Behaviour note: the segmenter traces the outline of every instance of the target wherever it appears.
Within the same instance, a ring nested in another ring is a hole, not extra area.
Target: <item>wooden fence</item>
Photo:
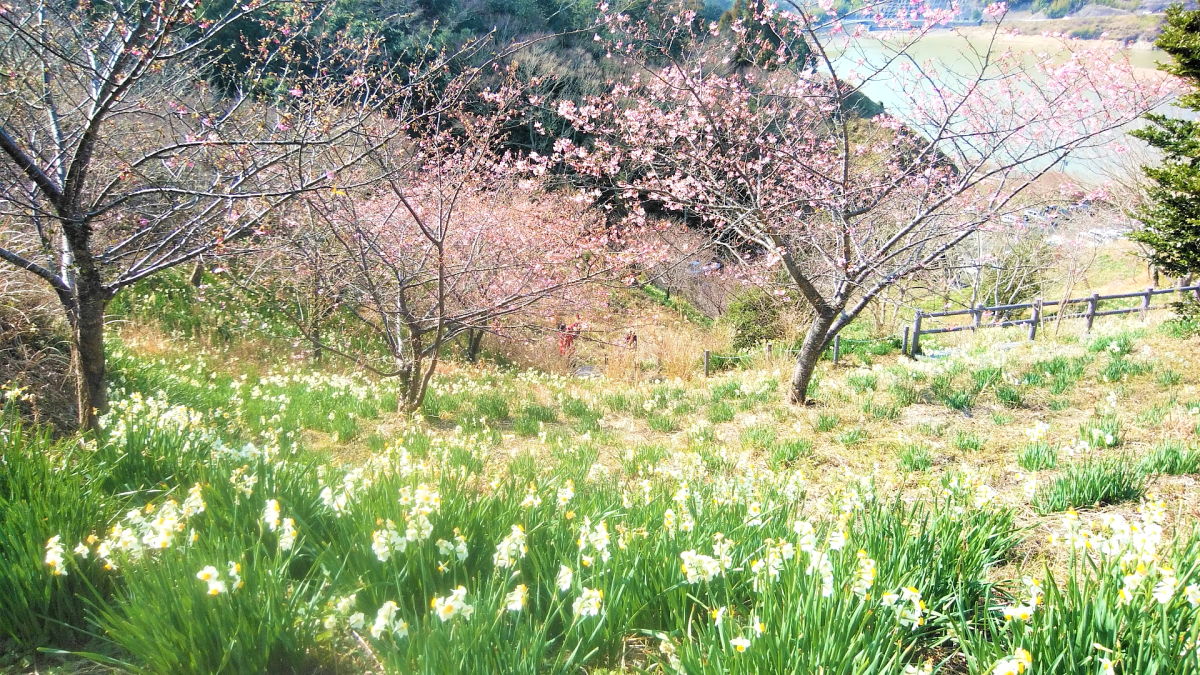
[[[1061,300],[1036,300],[1030,303],[989,306],[980,305],[969,309],[934,312],[917,312],[911,326],[905,328],[902,344],[903,353],[913,356],[921,353],[919,338],[923,335],[955,332],[985,328],[1027,325],[1029,340],[1035,339],[1040,325],[1048,320],[1085,319],[1087,332],[1091,330],[1096,317],[1133,313],[1145,314],[1152,309],[1151,304],[1154,296],[1187,292],[1191,291],[1200,294],[1200,285],[1181,286],[1169,288],[1148,288],[1144,291],[1109,295],[1099,295]],[[926,328],[923,324],[932,319],[971,315],[971,322],[963,325],[935,328]],[[1141,299],[1139,306],[1104,309],[1099,306],[1103,301]],[[1003,318],[1027,310],[1031,313],[1028,318],[1014,319]],[[1058,311],[1047,315],[1046,308],[1059,307]],[[1087,306],[1083,311],[1069,311],[1072,307]],[[984,323],[984,314],[990,314],[994,320]]]

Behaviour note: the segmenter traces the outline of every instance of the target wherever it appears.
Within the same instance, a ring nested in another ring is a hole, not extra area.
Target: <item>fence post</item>
[[[833,364],[838,365],[840,358],[840,344],[841,340],[840,335],[835,335],[833,343]]]
[[[773,347],[771,342],[765,342],[765,350],[767,359],[770,360],[772,356]]]
[[[902,342],[902,355],[907,355],[909,354],[910,326],[905,326],[904,328]]]
[[[972,313],[973,315],[972,331],[975,332],[980,327],[983,310],[983,306],[981,303],[977,303],[974,308]]]
[[[924,313],[918,310],[915,315],[912,327],[911,349],[910,356],[915,358],[920,352],[920,343],[921,325],[923,314]]]
[[[707,378],[710,372],[710,366],[711,354],[710,350],[704,350],[703,359],[704,377]]]
[[[1040,323],[1041,319],[1042,304],[1043,300],[1039,298],[1034,301],[1032,309],[1032,314],[1028,336],[1029,340],[1035,340],[1039,323]]]
[[[1090,333],[1092,329],[1096,313],[1099,300],[1099,293],[1094,293],[1088,301],[1088,309],[1085,316],[1086,320],[1086,332]]]
[[[1155,287],[1149,287],[1143,297],[1143,300],[1141,310],[1141,317],[1144,322],[1147,319],[1152,297],[1152,293]]]

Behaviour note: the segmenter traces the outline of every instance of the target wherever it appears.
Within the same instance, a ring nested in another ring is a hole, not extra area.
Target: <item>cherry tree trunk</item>
[[[485,332],[481,329],[472,329],[467,332],[467,339],[468,343],[467,356],[469,362],[473,363],[477,362],[480,353],[482,340]]]
[[[106,372],[106,357],[104,345],[105,311],[107,304],[106,294],[100,289],[89,288],[86,292],[84,285],[77,289],[75,307],[71,313],[73,362],[76,379],[76,400],[80,430],[96,429],[98,415],[103,413],[107,407]]]
[[[830,337],[829,332],[837,315],[836,311],[816,314],[801,346],[793,373],[789,394],[789,402],[796,404],[806,404],[809,385],[820,357],[827,344]]]

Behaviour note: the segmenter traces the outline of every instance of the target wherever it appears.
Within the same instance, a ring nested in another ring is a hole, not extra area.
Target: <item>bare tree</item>
[[[330,39],[312,44],[308,28],[318,16],[315,4],[279,0],[239,1],[218,16],[206,16],[194,0],[114,0],[94,5],[34,0],[0,10],[0,58],[6,70],[0,95],[0,228],[0,259],[43,280],[56,294],[71,326],[80,426],[92,427],[106,404],[104,326],[106,305],[119,290],[149,276],[206,254],[233,251],[235,242],[276,226],[272,213],[300,193],[337,184],[344,171],[381,145],[403,125],[379,123],[382,113],[405,120],[422,113],[424,82],[443,69],[446,57],[436,57],[395,77],[383,66],[375,41]],[[247,59],[215,84],[222,46],[239,39]],[[262,38],[245,38],[232,29],[246,22],[257,22]],[[440,98],[452,98],[457,90],[451,85]]]

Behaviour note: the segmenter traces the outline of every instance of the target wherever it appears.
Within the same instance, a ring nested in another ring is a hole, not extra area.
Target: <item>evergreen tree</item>
[[[1144,226],[1130,237],[1150,248],[1149,261],[1159,269],[1170,274],[1188,275],[1200,272],[1200,121],[1175,118],[1160,114],[1146,115],[1151,124],[1131,133],[1164,153],[1162,165],[1142,168],[1151,183],[1147,190],[1147,204],[1134,213]],[[1178,5],[1167,10],[1166,25],[1156,44],[1173,57],[1174,63],[1162,66],[1163,70],[1186,80],[1193,86],[1193,91],[1181,97],[1178,106],[1200,112],[1200,10],[1186,10]]]

